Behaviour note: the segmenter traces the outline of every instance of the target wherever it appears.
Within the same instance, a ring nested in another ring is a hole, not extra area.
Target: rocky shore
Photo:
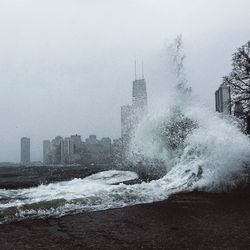
[[[75,215],[70,215],[59,218],[51,218],[26,220],[0,225],[0,243],[1,249],[104,249],[249,249],[250,245],[250,236],[249,232],[250,224],[250,196],[247,190],[242,192],[220,194],[197,192],[176,194],[165,201],[149,204],[145,204],[122,208],[103,211],[83,213]]]

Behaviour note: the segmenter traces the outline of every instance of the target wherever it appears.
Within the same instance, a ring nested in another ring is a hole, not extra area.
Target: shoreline
[[[69,181],[75,178],[84,178],[93,174],[103,171],[113,170],[132,171],[137,173],[139,177],[136,181],[123,182],[129,184],[141,183],[143,181],[147,182],[153,180],[161,178],[165,174],[161,168],[158,173],[156,170],[153,174],[152,170],[148,173],[137,168],[133,167],[134,168],[117,167],[113,165],[105,164],[87,165],[75,166],[42,166],[16,167],[12,167],[4,166],[0,167],[0,189],[5,189],[10,190],[36,187],[42,184],[46,185],[51,183],[55,183],[63,181]]]
[[[0,228],[0,244],[3,249],[115,249],[231,249],[247,249],[250,245],[250,237],[249,233],[250,219],[250,194],[248,189],[247,191],[224,193],[208,193],[195,191],[187,193],[178,193],[171,196],[166,200],[149,204],[141,204],[133,206],[93,212],[89,212],[55,218],[45,218],[24,220],[7,224],[2,224]]]
[[[199,191],[182,192],[171,195],[167,200],[157,202],[92,212],[84,212],[76,214],[71,214],[60,217],[31,218],[0,224],[0,249],[6,250],[41,249],[110,249],[195,249],[248,249],[250,245],[250,237],[249,233],[250,223],[250,185],[249,177],[245,187],[241,185],[233,191],[221,193],[211,193]],[[77,178],[83,178],[96,172],[112,169],[111,166],[101,165],[96,166],[58,167],[48,167],[10,168],[0,169],[0,187],[11,188],[18,188],[29,187]],[[126,183],[133,184],[143,180],[148,180],[148,176],[141,173],[139,179]]]

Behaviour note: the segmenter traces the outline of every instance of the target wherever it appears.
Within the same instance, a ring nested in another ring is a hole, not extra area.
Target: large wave
[[[138,126],[135,132],[131,145],[131,159],[135,162],[154,159],[165,163],[167,173],[164,179],[174,175],[177,181],[182,176],[186,176],[187,181],[192,179],[192,187],[205,188],[209,190],[213,190],[225,187],[233,187],[240,178],[242,174],[250,164],[250,142],[249,138],[241,132],[235,120],[231,116],[227,116],[213,112],[202,103],[188,96],[176,95],[172,99],[180,99],[173,105],[167,105],[162,107],[159,112],[151,111]],[[172,100],[168,102],[174,103]]]
[[[2,221],[40,216],[60,216],[70,213],[101,210],[157,201],[165,199],[171,194],[176,192],[198,188],[213,190],[226,186],[233,186],[244,170],[250,163],[250,142],[248,137],[242,134],[232,118],[223,116],[211,111],[198,102],[190,98],[184,100],[171,102],[175,105],[164,105],[156,111],[151,111],[140,123],[135,131],[130,147],[130,160],[135,163],[142,162],[141,166],[147,168],[147,162],[156,162],[155,168],[160,161],[166,168],[166,174],[160,179],[133,185],[127,185],[121,182],[138,178],[135,172],[113,170],[99,173],[90,177],[45,185],[28,189],[10,190],[0,190],[0,220]]]

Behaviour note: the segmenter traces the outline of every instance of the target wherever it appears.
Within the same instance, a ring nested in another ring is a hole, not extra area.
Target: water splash
[[[119,171],[115,170],[102,172],[85,178],[39,186],[34,188],[13,190],[0,190],[0,223],[8,221],[26,218],[50,216],[59,216],[86,211],[95,211],[163,200],[173,193],[185,190],[192,190],[197,187],[209,190],[217,190],[223,186],[234,185],[236,177],[240,177],[245,167],[250,166],[250,141],[248,137],[242,134],[233,119],[213,112],[192,97],[187,82],[183,63],[185,56],[182,50],[182,40],[179,36],[170,47],[166,66],[162,71],[163,64],[156,61],[153,65],[158,69],[153,73],[155,83],[159,83],[163,86],[168,82],[167,89],[157,94],[157,99],[152,103],[150,112],[141,120],[134,132],[130,147],[130,160],[135,164],[139,163],[144,168],[148,168],[148,163],[153,164],[156,170],[159,163],[164,165],[167,173],[160,179],[133,185],[127,185],[121,182],[138,178],[136,173],[129,171]],[[171,89],[178,92],[171,95]],[[174,71],[166,74],[166,69]],[[167,96],[164,91],[168,92]]]
[[[14,190],[0,190],[0,222],[33,217],[58,216],[86,211],[95,211],[163,200],[173,193],[185,190],[192,190],[196,188],[205,188],[209,190],[214,190],[224,185],[233,185],[236,175],[240,176],[245,166],[250,166],[250,142],[248,137],[242,134],[232,120],[210,111],[200,103],[189,97],[178,99],[173,96],[175,105],[167,104],[157,111],[152,111],[141,121],[136,130],[131,145],[131,160],[135,162],[144,162],[143,167],[150,161],[163,163],[166,167],[167,174],[158,180],[131,185],[127,185],[121,182],[136,179],[138,174],[128,171],[119,171],[115,170],[102,172],[85,178],[45,185],[33,188]]]
[[[240,176],[243,170],[250,165],[250,140],[246,135],[242,134],[236,123],[234,123],[232,117],[226,117],[211,111],[198,101],[186,96],[182,98],[176,94],[173,99],[179,98],[179,101],[168,101],[175,104],[174,106],[166,105],[167,109],[163,109],[159,112],[152,111],[139,125],[134,134],[134,137],[131,143],[131,161],[137,162],[146,159],[154,159],[164,162],[168,173],[164,178],[175,173],[177,178],[186,173],[187,178],[192,177],[187,173],[199,173],[199,182],[196,177],[195,187],[205,187],[208,189],[213,189],[217,188],[223,184],[229,185],[235,179],[235,175]]]

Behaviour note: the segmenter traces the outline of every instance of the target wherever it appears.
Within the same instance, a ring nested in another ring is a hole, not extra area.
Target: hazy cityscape
[[[97,135],[88,135],[90,136],[83,141],[80,135],[73,135],[64,138],[60,136],[56,136],[53,140],[43,140],[43,162],[31,162],[30,151],[30,138],[23,137],[20,144],[21,154],[20,153],[21,158],[20,163],[25,166],[30,165],[36,165],[40,166],[45,165],[90,164],[97,164],[120,163],[125,160],[132,134],[134,129],[141,120],[147,111],[147,100],[146,81],[142,75],[142,79],[134,79],[132,86],[132,105],[125,105],[121,107],[121,138],[115,139],[112,141],[110,137],[105,137],[98,140]],[[135,69],[135,76],[136,74],[136,68]],[[134,66],[136,67],[136,61]]]
[[[30,162],[30,138],[25,137],[21,138],[21,165],[45,165],[90,164],[102,164],[121,163],[125,161],[133,132],[136,126],[147,113],[147,97],[146,82],[142,74],[142,79],[134,79],[132,87],[132,105],[125,105],[121,107],[121,138],[112,140],[111,138],[107,137],[101,138],[99,141],[96,135],[88,135],[90,136],[83,141],[80,135],[73,135],[64,138],[60,136],[56,136],[53,140],[43,140],[43,162]],[[232,115],[241,118],[243,110],[243,104],[239,101],[236,102],[233,108],[234,111],[232,113],[231,87],[224,82],[219,87],[215,92],[215,109],[216,111],[225,115]],[[250,135],[250,115],[247,115],[242,121],[246,133]],[[135,64],[135,78],[137,74],[136,71],[136,61]]]
[[[53,0],[2,0],[0,4],[0,110],[1,116],[0,131],[0,250],[50,249],[69,250],[171,249],[211,249],[226,250],[249,249],[250,241],[250,33],[249,0],[208,0],[198,1],[178,0],[104,0]]]

